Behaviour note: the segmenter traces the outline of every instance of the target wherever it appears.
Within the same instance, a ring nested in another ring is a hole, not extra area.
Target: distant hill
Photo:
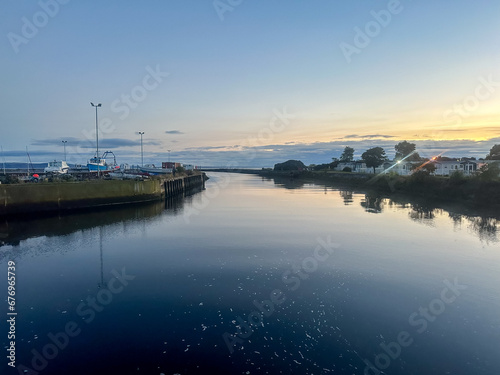
[[[18,169],[27,170],[28,166],[28,162],[5,162],[5,169]],[[49,163],[29,163],[29,168],[32,169],[44,169],[47,165]],[[4,167],[4,163],[0,161],[0,172]]]

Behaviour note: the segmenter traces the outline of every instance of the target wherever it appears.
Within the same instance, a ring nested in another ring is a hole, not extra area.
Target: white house
[[[483,165],[488,161],[482,163],[477,161],[470,160],[466,161],[455,160],[449,161],[442,161],[432,160],[429,162],[435,165],[436,169],[433,174],[443,176],[448,176],[457,171],[467,175],[472,175]],[[394,161],[390,162],[386,162],[375,169],[375,173],[387,173],[394,172],[400,175],[410,175],[415,171],[412,167],[417,162],[405,161]],[[373,168],[369,167],[362,161],[354,161],[350,162],[340,162],[334,170],[342,171],[346,167],[350,168],[352,172],[363,173],[373,173]]]
[[[363,161],[352,161],[348,162],[340,162],[334,170],[338,171],[342,171],[346,168],[350,168],[351,172],[373,174],[374,172],[372,167],[367,167],[365,162]],[[385,164],[380,166],[375,169],[375,173],[380,173],[384,171],[387,167],[385,162]]]
[[[385,169],[386,173],[390,172],[394,172],[400,175],[410,175],[412,172],[412,164],[411,162],[403,161],[394,161]]]
[[[470,175],[474,173],[477,169],[477,162],[473,161],[462,161],[457,160],[453,161],[432,161],[436,168],[434,175],[448,176],[456,172],[460,172],[466,175]]]

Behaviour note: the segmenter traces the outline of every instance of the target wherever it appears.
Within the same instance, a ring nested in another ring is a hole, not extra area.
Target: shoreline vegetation
[[[435,203],[439,201],[447,203],[459,203],[465,206],[491,210],[500,210],[500,179],[487,175],[464,176],[458,173],[448,176],[434,176],[424,173],[415,173],[409,176],[403,176],[392,173],[374,175],[369,174],[335,171],[295,171],[291,172],[268,170],[255,171],[260,176],[270,178],[274,177],[316,182],[317,181],[325,183],[353,188],[362,189],[368,192],[378,192],[388,197],[395,196],[406,196]]]
[[[445,157],[441,154],[428,158],[422,158],[417,151],[415,143],[403,141],[394,146],[395,156],[393,161],[389,161],[384,149],[380,147],[370,148],[361,154],[361,160],[354,161],[355,150],[347,145],[339,158],[333,157],[330,163],[306,166],[298,159],[275,164],[273,169],[263,169],[257,173],[263,177],[284,176],[294,179],[320,181],[329,183],[346,185],[383,194],[388,197],[402,195],[429,202],[457,203],[469,208],[477,208],[490,211],[497,215],[500,208],[500,144],[494,145],[484,159],[472,157],[453,158]],[[451,163],[445,174],[442,163]],[[368,172],[372,167],[373,173]]]
[[[457,173],[450,176],[435,176],[422,172],[406,176],[402,176],[394,173],[380,174],[375,175],[371,174],[336,171],[277,171],[265,168],[261,170],[229,169],[218,169],[214,171],[238,173],[258,175],[263,178],[274,179],[275,183],[288,188],[300,188],[303,184],[310,183],[320,184],[341,190],[346,189],[358,193],[363,193],[374,198],[388,198],[400,204],[413,203],[430,207],[456,211],[458,207],[460,212],[468,214],[474,213],[500,218],[500,181],[498,177],[485,174],[467,176]]]

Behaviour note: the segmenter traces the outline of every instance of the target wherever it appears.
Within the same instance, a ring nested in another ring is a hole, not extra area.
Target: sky
[[[289,159],[300,159],[306,164],[328,163],[347,146],[353,147],[357,158],[370,147],[381,146],[393,158],[395,144],[405,139],[416,144],[421,157],[435,155],[484,157],[493,145],[500,143],[500,1],[392,0],[388,1],[328,0],[192,0],[106,1],[46,0],[34,1],[0,0],[3,10],[0,16],[0,113],[2,158],[8,162],[25,161],[27,147],[33,163],[65,158],[62,140],[66,142],[67,162],[85,164],[96,152],[96,112],[89,102],[98,103],[99,151],[113,151],[119,163],[139,164],[141,160],[140,135],[143,131],[143,162],[159,164],[168,160],[204,166],[240,166],[267,167]]]

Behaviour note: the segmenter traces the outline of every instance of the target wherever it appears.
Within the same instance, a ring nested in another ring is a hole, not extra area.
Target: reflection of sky
[[[289,189],[259,177],[235,174],[230,176],[212,173],[204,191],[170,210],[133,208],[127,212],[117,211],[100,226],[89,226],[85,216],[70,216],[64,219],[72,231],[53,236],[49,234],[21,241],[18,246],[3,248],[5,256],[15,259],[19,275],[19,310],[24,315],[18,326],[18,362],[29,363],[31,350],[41,348],[48,342],[47,333],[60,331],[69,320],[77,321],[83,332],[51,363],[50,374],[68,373],[78,360],[81,364],[73,373],[96,373],[100,371],[131,373],[139,367],[148,373],[176,371],[180,373],[210,373],[206,366],[213,365],[227,373],[251,371],[253,362],[270,371],[278,368],[285,373],[313,373],[325,368],[346,371],[363,365],[362,359],[377,354],[382,340],[406,329],[415,331],[408,324],[408,315],[439,297],[445,279],[457,279],[468,287],[429,328],[429,332],[416,337],[411,350],[419,355],[404,354],[404,362],[394,362],[394,373],[428,373],[430,364],[443,364],[441,348],[445,345],[448,353],[468,373],[494,373],[497,353],[491,334],[492,319],[498,316],[499,308],[497,293],[499,256],[496,244],[481,239],[465,218],[452,220],[446,211],[434,210],[432,219],[413,214],[415,210],[358,192],[352,193],[352,203],[346,205],[345,199],[350,193],[311,184]],[[288,299],[233,357],[229,357],[221,334],[236,329],[233,320],[254,310],[253,300],[268,298],[270,290],[282,288]],[[111,271],[125,269],[134,279],[87,325],[77,313],[77,307],[88,297],[98,294],[102,267],[105,282],[112,277]],[[340,246],[292,293],[282,281],[282,274],[312,255],[320,238]],[[0,267],[0,277],[6,277],[6,267]],[[92,221],[99,224],[99,214],[93,213]],[[468,345],[451,345],[462,338]],[[367,212],[364,203],[379,213]],[[484,371],[477,371],[477,357]],[[337,354],[332,364],[332,349]]]
[[[288,178],[270,179],[248,175],[209,173],[210,178],[207,183],[208,193],[197,193],[182,200],[180,196],[171,202],[148,203],[144,205],[123,207],[91,213],[81,213],[43,219],[17,220],[8,220],[0,226],[1,240],[8,243],[18,244],[20,240],[37,236],[36,245],[27,246],[32,250],[41,249],[49,250],[52,245],[40,246],[54,236],[77,241],[86,233],[90,235],[97,225],[105,229],[105,238],[141,233],[146,237],[154,235],[150,228],[160,228],[168,222],[173,232],[184,233],[194,223],[198,223],[196,231],[203,233],[221,230],[220,236],[240,236],[239,231],[226,231],[227,228],[241,228],[241,222],[231,219],[235,216],[255,227],[282,230],[285,237],[304,231],[317,231],[309,225],[300,226],[302,220],[314,221],[319,230],[326,230],[332,225],[348,231],[356,231],[357,226],[344,225],[345,222],[352,223],[360,221],[361,228],[370,227],[379,222],[371,213],[383,219],[383,226],[401,226],[401,231],[415,223],[448,233],[454,238],[459,235],[468,241],[483,240],[490,242],[497,242],[498,219],[490,216],[470,213],[465,214],[459,206],[452,206],[449,211],[429,204],[413,203],[400,197],[395,201],[372,193],[368,194],[359,191],[316,184]],[[218,217],[212,220],[204,216],[212,214],[199,207],[214,205],[213,200],[221,207],[226,216],[215,213]],[[178,220],[186,210],[189,214],[189,225],[185,227],[182,220]],[[297,223],[289,227],[280,225],[281,220]],[[238,192],[241,187],[248,196],[243,201]],[[301,216],[307,205],[308,219]],[[186,205],[194,207],[195,215],[191,209],[185,210]],[[63,246],[57,246],[52,250],[63,249],[68,250]],[[245,217],[239,214],[240,209],[246,211]],[[229,180],[230,186],[225,187]]]
[[[15,53],[7,37],[3,38],[0,68],[4,74],[0,96],[0,122],[10,129],[0,139],[8,161],[19,160],[27,144],[35,161],[46,161],[49,156],[62,158],[61,140],[66,139],[71,162],[83,163],[91,155],[94,138],[94,113],[89,101],[101,101],[102,145],[116,152],[121,162],[138,162],[140,155],[138,131],[145,131],[145,162],[158,162],[166,158],[168,148],[177,160],[207,165],[223,165],[236,160],[242,165],[268,166],[293,156],[309,163],[327,162],[347,144],[354,146],[359,155],[368,147],[382,145],[392,152],[394,144],[401,139],[416,140],[421,154],[446,149],[456,156],[484,156],[497,136],[498,86],[490,87],[492,92],[473,109],[458,115],[455,105],[463,105],[466,98],[475,94],[481,78],[500,81],[498,52],[494,48],[499,42],[498,4],[489,1],[469,2],[425,1],[401,1],[402,12],[392,16],[389,24],[348,64],[339,46],[342,42],[354,44],[355,27],[363,28],[373,17],[369,12],[386,10],[388,1],[302,2],[246,2],[227,12],[221,22],[211,2],[157,2],[145,6],[139,3],[106,2],[71,2],[60,6],[59,12]],[[21,34],[23,16],[30,21],[40,9],[38,3],[11,2],[0,17],[2,35]],[[148,67],[171,73],[142,99],[129,105],[130,113],[124,116],[124,95],[130,95],[148,73]],[[284,109],[296,116],[271,138],[259,138],[259,132],[269,127],[275,112]],[[225,151],[236,145],[266,149],[250,160],[245,154]],[[331,142],[332,147],[324,152],[315,149]],[[296,144],[278,149],[291,141]]]

